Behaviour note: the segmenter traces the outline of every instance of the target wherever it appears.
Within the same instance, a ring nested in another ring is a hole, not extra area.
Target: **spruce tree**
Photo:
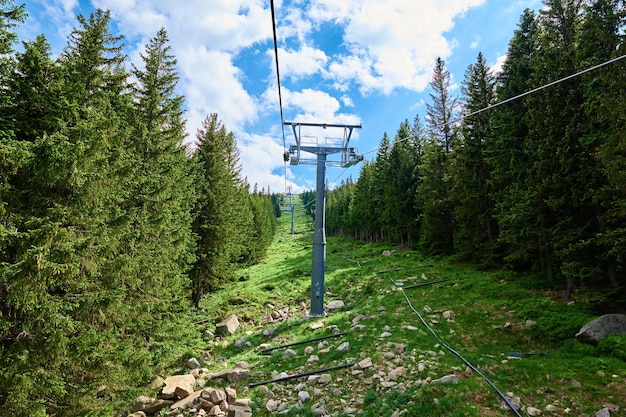
[[[33,140],[33,156],[26,168],[28,173],[19,184],[25,200],[19,209],[21,237],[15,242],[13,262],[7,277],[13,284],[6,297],[8,306],[12,311],[11,333],[29,335],[11,340],[5,356],[2,386],[17,393],[7,398],[4,408],[17,415],[42,413],[55,407],[80,414],[93,409],[97,389],[105,380],[114,387],[121,376],[119,369],[134,358],[119,355],[119,332],[128,316],[128,309],[123,302],[126,276],[118,269],[116,256],[120,244],[117,225],[124,182],[118,175],[121,160],[120,118],[118,114],[119,92],[125,89],[125,74],[120,70],[123,62],[118,39],[108,33],[109,14],[98,11],[87,19],[79,16],[81,28],[73,31],[68,47],[59,59],[59,73],[63,80],[63,93],[58,99],[62,109],[53,109],[54,115],[62,114],[58,128],[48,124],[42,131],[20,128],[26,140]],[[49,69],[49,60],[44,56],[45,46],[27,49],[23,57],[36,57],[28,52],[41,51],[42,69]],[[30,79],[37,79],[36,66],[23,66],[31,69]],[[35,101],[24,96],[16,108]],[[48,108],[34,122],[47,121]],[[94,407],[106,415],[108,405]],[[26,379],[15,375],[30,375]]]
[[[455,204],[455,248],[462,258],[484,263],[490,263],[491,251],[490,244],[496,239],[497,229],[494,219],[494,205],[488,193],[489,169],[485,156],[486,143],[493,139],[491,111],[485,111],[466,117],[463,122],[460,146],[454,152],[454,171],[455,182],[452,194]],[[495,94],[494,87],[495,82],[483,54],[479,53],[476,63],[469,66],[466,72],[462,90],[464,97],[464,111],[467,115],[489,108],[493,103]]]
[[[451,76],[449,71],[446,70],[445,63],[441,58],[437,58],[435,67],[430,84],[432,91],[430,95],[432,102],[427,104],[427,113],[426,122],[430,133],[445,150],[446,153],[450,152],[454,143],[454,130],[455,126],[453,124],[458,100],[450,95]]]
[[[237,259],[243,251],[241,245],[243,233],[239,226],[237,217],[242,208],[240,189],[242,184],[239,174],[239,157],[233,133],[228,132],[219,120],[217,114],[212,114],[203,121],[203,126],[197,133],[197,147],[194,158],[198,167],[198,175],[196,185],[198,195],[194,215],[193,229],[197,237],[196,260],[190,272],[192,283],[192,299],[196,307],[207,293],[219,288],[225,283],[232,279]]]
[[[194,252],[191,226],[192,220],[191,210],[194,197],[191,159],[187,157],[183,141],[185,137],[185,121],[183,117],[183,98],[176,90],[178,80],[175,57],[171,55],[167,32],[162,27],[153,38],[149,40],[142,55],[143,68],[134,67],[132,73],[136,81],[134,88],[134,120],[133,139],[131,143],[131,191],[128,196],[128,233],[125,237],[129,250],[125,251],[130,262],[129,267],[135,269],[135,290],[142,294],[135,298],[137,322],[146,334],[157,335],[159,326],[167,328],[167,318],[176,310],[183,309],[190,285],[186,274],[193,260]],[[168,334],[164,329],[162,336]]]
[[[490,168],[489,187],[490,199],[496,203],[496,218],[500,229],[498,237],[501,255],[509,266],[520,267],[532,266],[533,260],[542,257],[539,248],[541,239],[533,232],[528,220],[535,203],[527,200],[525,194],[530,186],[527,172],[530,167],[528,155],[525,151],[525,143],[529,130],[529,117],[525,99],[519,99],[496,108],[493,112],[494,140],[486,142],[485,157]],[[539,38],[535,13],[527,8],[520,18],[519,26],[510,42],[502,72],[498,76],[496,95],[499,102],[515,97],[528,91],[536,85],[532,83],[532,63],[537,51],[537,43]]]
[[[454,227],[453,208],[451,197],[452,185],[450,179],[450,154],[455,145],[457,132],[454,123],[454,116],[457,105],[457,99],[450,96],[450,90],[451,77],[442,59],[438,57],[430,85],[433,91],[430,95],[433,103],[427,104],[427,116],[426,121],[431,140],[424,144],[424,152],[419,168],[420,183],[417,190],[417,200],[423,202],[420,231],[420,245],[427,251],[437,253],[451,253],[453,246],[453,231]]]

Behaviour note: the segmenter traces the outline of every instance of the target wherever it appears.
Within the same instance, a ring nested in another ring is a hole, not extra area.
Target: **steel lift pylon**
[[[325,316],[324,305],[324,281],[326,250],[325,213],[326,167],[330,166],[346,168],[363,160],[363,155],[358,154],[356,148],[349,146],[349,142],[355,129],[360,129],[363,125],[332,124],[297,122],[283,122],[292,128],[296,143],[289,148],[284,157],[285,161],[289,160],[291,165],[306,164],[312,164],[317,165],[316,181],[315,220],[315,227],[313,240],[312,267],[309,317],[318,317]],[[321,141],[319,136],[306,134],[311,128],[326,129],[343,132],[341,137],[324,137]],[[329,160],[327,156],[340,154],[340,160]],[[315,155],[315,158],[307,158],[307,154]]]

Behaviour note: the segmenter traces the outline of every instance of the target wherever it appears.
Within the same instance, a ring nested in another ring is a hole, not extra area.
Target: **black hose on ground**
[[[403,289],[401,289],[404,296],[410,308],[418,317],[422,323],[445,348],[458,357],[474,372],[480,376],[491,386],[510,409],[514,412],[517,417],[523,417],[517,409],[501,391],[480,371],[459,353],[451,347],[430,327],[420,314],[413,306]]]
[[[306,340],[292,343],[278,346],[261,350],[260,353],[262,354],[270,352],[276,350],[304,344],[311,342],[319,341],[331,338],[341,337],[347,334],[346,332],[341,332],[343,333],[338,333],[331,335],[324,336]]]
[[[287,381],[293,379],[300,378],[321,373],[329,371],[337,370],[353,366],[356,364],[353,362],[336,366],[303,373],[297,374],[265,381],[258,382],[249,384],[248,387],[251,388],[262,385],[265,385],[271,383],[282,382]]]

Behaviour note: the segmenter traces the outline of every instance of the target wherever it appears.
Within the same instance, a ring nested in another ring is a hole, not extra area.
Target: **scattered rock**
[[[196,399],[200,398],[202,395],[203,390],[199,390],[191,393],[185,397],[171,405],[172,410],[179,409],[183,409],[188,408],[191,404],[195,403]]]
[[[191,358],[187,361],[186,366],[189,369],[196,369],[201,368],[201,364],[199,362],[196,358]]]
[[[626,334],[626,315],[620,314],[606,314],[584,325],[575,336],[579,341],[587,343],[596,344],[606,335],[621,335]]]
[[[371,358],[367,358],[357,363],[356,365],[358,369],[365,369],[370,367],[374,364],[373,363]]]
[[[436,383],[443,384],[458,384],[458,378],[453,374],[449,374],[451,375],[446,375],[438,379],[432,381],[431,383],[436,384]]]
[[[286,349],[283,353],[283,358],[287,358],[289,357],[296,356],[297,354],[297,352],[295,350],[291,349]]]
[[[348,341],[344,342],[336,349],[341,352],[345,352],[349,350],[350,349],[350,345]]]
[[[189,373],[184,375],[177,375],[171,376],[165,379],[163,388],[161,392],[161,397],[165,399],[183,398],[193,392],[193,388],[195,383],[195,377]]]
[[[609,408],[603,408],[595,413],[594,416],[595,417],[609,417],[611,416],[611,412]]]
[[[388,250],[386,250],[382,252],[382,256],[383,256],[387,257],[392,255],[392,251]]]
[[[341,309],[345,308],[345,305],[343,301],[341,300],[334,300],[329,302],[326,308],[328,309],[326,310],[334,310]]]
[[[445,319],[454,319],[455,315],[455,314],[453,311],[449,310],[442,312],[442,317]]]
[[[321,374],[318,380],[319,385],[320,384],[326,384],[332,381],[332,378],[330,374]]]
[[[234,369],[228,369],[211,375],[210,379],[214,380],[215,379],[222,379],[232,383],[241,381],[248,378],[250,373],[249,369],[241,364],[237,364]]]
[[[230,406],[229,405],[228,416],[229,417],[251,417],[252,415],[252,410],[249,405],[245,404],[234,404]]]
[[[319,322],[315,322],[310,325],[309,324],[309,328],[312,330],[315,330],[321,328],[325,326],[325,322],[323,321],[317,321]]]
[[[174,404],[174,401],[162,399],[157,399],[145,396],[140,396],[135,403],[131,409],[131,412],[134,413],[142,412],[146,414],[153,414],[158,412],[162,409],[171,405]]]
[[[298,393],[298,397],[301,402],[304,403],[310,399],[310,394],[306,391],[299,391]]]
[[[276,412],[280,404],[278,401],[271,399],[266,403],[266,410],[271,413]]]
[[[263,332],[263,335],[267,337],[272,337],[274,334],[276,330],[276,329],[272,327],[268,327],[270,328],[266,328]]]
[[[223,336],[230,335],[234,334],[240,325],[236,315],[232,315],[216,325],[216,334],[219,336]]]
[[[526,412],[529,416],[533,417],[538,416],[542,414],[542,412],[540,409],[533,407],[528,407],[526,408]]]
[[[390,332],[386,331],[384,332],[380,335],[380,338],[385,338],[390,337],[393,335]]]

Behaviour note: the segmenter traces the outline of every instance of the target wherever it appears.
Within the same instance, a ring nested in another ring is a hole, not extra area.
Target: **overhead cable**
[[[282,99],[280,76],[279,68],[278,51],[277,43],[276,24],[274,0],[270,0],[270,5],[272,21],[272,26],[274,47],[275,61],[279,102],[281,124],[283,144],[284,149],[286,149],[285,131],[284,126],[284,121]],[[284,161],[285,192],[287,194],[287,168],[286,161]]]
[[[508,103],[519,99],[545,89],[587,73],[608,65],[620,60],[626,58],[626,54],[610,60],[594,66],[557,80],[536,88],[510,98],[506,99],[473,112],[460,116],[453,120],[436,125],[435,128],[441,128],[447,125],[457,123],[465,119]],[[375,152],[379,150],[391,147],[395,143],[400,143],[416,137],[416,135],[411,135],[411,136],[399,139],[383,147],[378,147],[364,153],[363,155]]]

